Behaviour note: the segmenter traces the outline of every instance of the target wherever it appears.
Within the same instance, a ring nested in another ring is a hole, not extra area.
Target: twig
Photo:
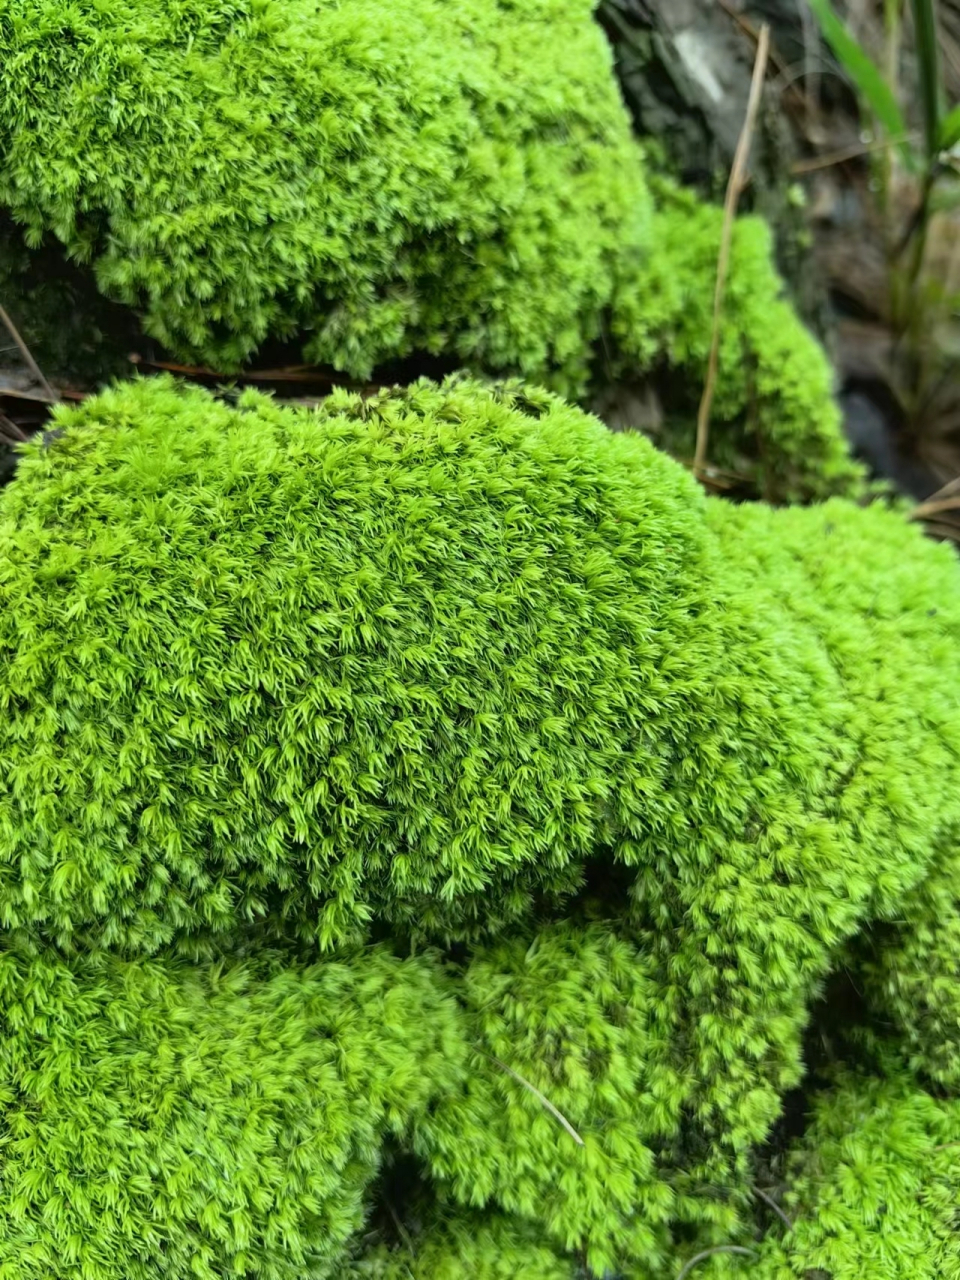
[[[739,140],[727,189],[714,303],[713,331],[705,386],[698,413],[694,473],[698,477],[702,474],[706,465],[710,419],[718,368],[721,312],[732,244],[735,217],[748,163],[752,138],[761,98],[769,52],[770,28],[765,23],[760,30],[758,49],[753,74],[745,122]]]
[[[960,495],[958,491],[960,487],[960,476],[948,482],[938,490],[927,500],[913,508],[909,515],[910,520],[921,520],[934,515],[960,508]]]
[[[753,1186],[752,1190],[754,1194],[770,1207],[785,1225],[788,1231],[793,1231],[793,1224],[790,1218],[778,1204],[770,1194],[757,1186]]]
[[[718,0],[719,5],[750,38],[754,43],[759,44],[763,30],[758,30],[743,14],[737,11],[729,0]],[[782,75],[788,68],[775,49],[770,48],[769,57],[776,70]]]
[[[4,413],[0,410],[0,434],[18,442],[26,442],[29,438],[25,432]]]
[[[481,1050],[482,1053],[529,1091],[554,1117],[580,1146],[585,1146],[583,1139],[572,1125],[553,1103],[538,1089],[507,1064],[492,1055]]]
[[[0,305],[0,318],[13,339],[21,355],[31,371],[34,377],[43,390],[50,403],[57,403],[61,397],[53,391],[33,357],[29,349],[5,309]]]
[[[277,369],[246,369],[228,375],[205,366],[186,365],[174,362],[149,360],[136,353],[131,353],[127,358],[134,366],[170,372],[188,378],[211,378],[219,381],[258,382],[321,383],[363,391],[380,389],[381,384],[355,382],[340,376],[336,371],[309,365],[301,365]]]
[[[915,131],[893,137],[885,137],[868,144],[853,144],[822,156],[796,162],[791,167],[791,175],[798,176],[820,170],[874,153],[884,151],[916,140],[919,134]]]
[[[756,1251],[740,1246],[727,1245],[713,1247],[700,1252],[686,1263],[676,1280],[686,1280],[686,1278],[699,1263],[711,1257],[727,1253],[750,1257],[754,1259],[758,1257]]]

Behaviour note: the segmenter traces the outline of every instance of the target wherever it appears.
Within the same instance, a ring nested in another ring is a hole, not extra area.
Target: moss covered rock
[[[313,410],[246,393],[228,403],[164,380],[129,383],[58,415],[59,437],[26,447],[16,480],[0,494],[0,912],[10,978],[0,989],[1,1120],[9,1134],[0,1182],[0,1238],[40,1276],[59,1249],[118,1258],[116,1274],[152,1279],[197,1256],[212,1274],[321,1275],[336,1265],[407,1266],[384,1243],[357,1238],[386,1143],[419,1160],[446,1214],[513,1214],[502,1242],[429,1227],[437,1267],[507,1258],[667,1276],[700,1249],[751,1239],[748,1206],[755,1154],[803,1071],[802,1037],[812,1002],[859,932],[928,915],[953,891],[937,889],[960,818],[960,604],[953,552],[930,543],[897,511],[842,502],[785,511],[706,500],[683,469],[637,437],[619,436],[545,392],[455,379],[366,398],[338,393]],[[63,1180],[99,1186],[114,1168],[133,1198],[61,1201]],[[310,1126],[326,1163],[315,1181],[297,1126]],[[238,1178],[251,1231],[227,1223]],[[156,1249],[138,1245],[152,1203]]]
[[[755,479],[764,497],[782,502],[845,492],[856,487],[859,469],[850,458],[837,405],[832,398],[833,372],[826,357],[784,294],[784,286],[774,266],[771,230],[759,217],[744,216],[735,225],[722,315],[709,461],[735,474]],[[669,370],[678,386],[663,444],[679,457],[694,457],[695,424],[713,338],[716,271],[723,229],[723,210],[659,178],[655,185],[656,205],[650,233],[651,248],[637,273],[624,276],[612,303],[611,329],[618,354],[612,365],[622,375]]]
[[[481,372],[524,374],[574,397],[585,392],[598,350],[631,373],[677,364],[699,390],[709,349],[721,214],[661,185],[657,216],[591,0],[394,0],[356,0],[319,6],[309,0],[144,0],[107,8],[93,0],[28,0],[0,10],[0,201],[34,248],[53,236],[92,270],[105,294],[142,311],[146,331],[183,360],[237,370],[268,340],[299,339],[307,359],[365,379],[376,365],[415,353],[438,355]],[[845,451],[825,357],[784,300],[763,225],[744,222],[734,255],[717,402],[719,457],[757,475],[769,497],[837,493],[857,479]],[[62,362],[62,330],[42,320],[48,290],[27,283],[18,310],[40,334],[41,354]]]
[[[610,925],[563,924],[543,926],[533,937],[516,938],[476,950],[456,987],[468,1011],[468,1041],[474,1049],[471,1071],[416,1124],[415,1147],[438,1183],[463,1205],[497,1204],[539,1226],[557,1246],[585,1260],[591,1274],[602,1275],[630,1261],[658,1269],[671,1262],[676,1224],[694,1225],[698,1240],[722,1240],[739,1227],[737,1178],[720,1156],[709,1170],[690,1132],[689,1111],[696,1090],[694,1065],[684,1060],[654,957]],[[726,1193],[722,1199],[697,1195],[695,1187],[711,1180]]]

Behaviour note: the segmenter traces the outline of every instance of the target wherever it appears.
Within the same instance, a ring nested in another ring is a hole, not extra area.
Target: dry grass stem
[[[710,1248],[699,1253],[689,1260],[680,1273],[676,1280],[684,1280],[693,1270],[700,1263],[712,1257],[724,1254],[734,1254],[757,1259],[756,1251],[740,1246],[724,1245]]]
[[[13,339],[22,357],[50,403],[57,403],[60,398],[47,381],[32,355],[28,347],[5,309],[0,305],[0,319]]]
[[[752,1187],[753,1193],[767,1205],[780,1219],[785,1225],[787,1231],[792,1231],[793,1227],[793,1223],[789,1217],[776,1201],[769,1193],[758,1187]]]
[[[740,195],[744,187],[752,140],[761,99],[770,47],[770,28],[765,23],[759,31],[758,46],[745,121],[738,144],[727,188],[715,293],[712,338],[705,385],[698,414],[694,474],[701,476],[706,466],[709,433],[709,426],[718,369],[721,313],[732,244],[735,218]]]
[[[914,520],[923,520],[944,512],[960,509],[960,477],[950,481],[928,499],[917,506],[910,512],[909,519]]]
[[[555,1118],[575,1141],[581,1146],[585,1146],[583,1139],[572,1125],[553,1103],[535,1086],[508,1065],[492,1055],[484,1054],[502,1070],[509,1075],[530,1092]]]
[[[874,153],[886,151],[917,140],[919,136],[917,132],[912,132],[893,137],[885,137],[866,144],[856,143],[821,156],[799,161],[791,165],[791,175],[798,176],[814,172]]]

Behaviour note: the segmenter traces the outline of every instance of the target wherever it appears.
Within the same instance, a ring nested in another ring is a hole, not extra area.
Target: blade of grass
[[[943,151],[951,150],[960,141],[960,106],[956,106],[940,121],[938,139],[938,150]]]
[[[940,138],[941,102],[939,48],[935,4],[935,0],[912,0],[918,65],[920,99],[928,163],[933,165],[939,153]]]
[[[866,144],[857,143],[822,156],[796,162],[791,167],[791,175],[801,175],[846,162],[850,160],[885,151],[918,138],[920,134],[909,134],[899,138],[881,138]]]
[[[824,37],[860,95],[887,134],[892,137],[900,137],[908,133],[908,127],[893,90],[878,67],[836,14],[829,0],[809,0],[810,6],[819,23]],[[907,146],[901,146],[901,152],[906,163],[912,166],[912,157]]]

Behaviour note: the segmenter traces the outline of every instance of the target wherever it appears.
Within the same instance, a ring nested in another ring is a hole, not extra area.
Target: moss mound
[[[591,0],[393,0],[354,0],[319,6],[311,0],[140,0],[108,8],[94,0],[25,0],[0,12],[0,201],[34,248],[54,237],[91,269],[105,294],[142,312],[146,331],[182,359],[231,372],[269,340],[300,339],[305,358],[364,379],[377,365],[416,353],[436,354],[479,371],[533,376],[570,396],[585,393],[597,349],[628,374],[678,363],[696,389],[702,385],[711,329],[721,214],[667,190],[654,219],[641,153],[633,138]],[[738,241],[720,366],[719,459],[758,475],[769,496],[824,494],[849,488],[859,474],[846,457],[826,359],[784,301],[763,226],[746,221]],[[18,310],[36,328],[49,291],[27,286]],[[55,318],[40,352],[56,366],[63,362],[62,326]]]
[[[650,205],[601,30],[590,21],[591,0],[541,0],[517,5],[484,0],[357,0],[319,7],[310,0],[136,0],[122,9],[34,0],[2,14],[2,173],[0,198],[35,241],[52,229],[74,254],[94,263],[100,284],[110,295],[145,309],[149,331],[174,351],[230,370],[244,361],[268,337],[306,331],[306,357],[364,376],[379,362],[418,348],[530,371],[552,364],[576,382],[612,290],[616,263],[637,256],[645,242]]]
[[[40,926],[60,942],[94,925],[108,942],[146,950],[203,927],[219,932],[273,911],[327,945],[345,941],[372,916],[450,939],[499,926],[528,912],[537,893],[553,900],[577,887],[582,863],[599,842],[650,840],[644,795],[654,788],[677,815],[687,793],[678,710],[685,684],[710,696],[695,637],[696,614],[706,606],[701,533],[692,484],[674,464],[641,442],[621,441],[553,398],[428,386],[371,401],[337,395],[315,413],[284,409],[252,393],[231,408],[159,380],[121,388],[59,417],[63,438],[27,452],[0,516],[1,750],[12,766],[0,788],[0,916],[8,928]]]
[[[617,436],[545,392],[455,380],[364,398],[338,393],[317,409],[293,408],[247,392],[229,404],[165,380],[127,384],[58,415],[61,436],[26,448],[17,477],[0,495],[0,907],[9,977],[0,987],[6,1163],[0,1173],[0,1229],[16,1279],[49,1273],[51,1257],[106,1261],[105,1277],[195,1274],[284,1277],[464,1267],[671,1276],[701,1250],[751,1242],[757,1151],[803,1071],[802,1034],[827,977],[869,931],[897,929],[898,947],[950,952],[929,902],[957,905],[943,876],[960,815],[960,603],[956,560],[893,511],[842,502],[785,512],[705,500],[682,469],[636,437]],[[374,1178],[391,1151],[419,1161],[432,1209],[396,1207],[400,1244],[362,1230],[381,1194]],[[960,1049],[944,1012],[926,1028]]]
[[[348,1272],[349,1280],[462,1280],[465,1276],[475,1280],[579,1280],[580,1269],[570,1260],[562,1257],[538,1240],[536,1233],[509,1218],[493,1215],[458,1215],[447,1213],[435,1215],[400,1247],[374,1246]]]
[[[817,1100],[811,1127],[792,1155],[787,1202],[794,1220],[794,1229],[781,1240],[763,1243],[757,1260],[742,1265],[734,1273],[761,1280],[808,1280],[812,1276],[841,1280],[938,1280],[960,1274],[960,1242],[955,1225],[960,1187],[956,1153],[960,1146],[960,1101],[937,1099],[924,1091],[889,1051],[885,1056],[883,1078],[850,1070],[837,1071],[830,1090]]]
[[[263,957],[253,964],[205,969],[94,957],[69,965],[48,956],[0,954],[0,1086],[4,1149],[0,1194],[0,1272],[11,1280],[63,1279],[144,1280],[149,1277],[262,1276],[280,1280],[339,1275],[345,1245],[364,1222],[365,1193],[376,1172],[385,1133],[402,1135],[435,1092],[455,1083],[464,1055],[453,1004],[434,965],[373,950],[340,962],[303,969]]]

